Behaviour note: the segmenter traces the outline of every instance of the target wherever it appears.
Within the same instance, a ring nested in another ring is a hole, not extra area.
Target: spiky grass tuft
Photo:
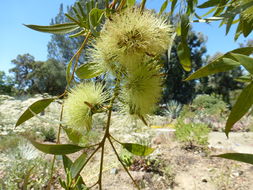
[[[148,10],[142,12],[137,8],[132,8],[124,11],[120,13],[113,15],[112,18],[107,20],[104,25],[99,38],[94,46],[94,48],[91,52],[92,61],[99,63],[107,70],[114,70],[114,67],[123,66],[128,68],[130,64],[135,64],[141,61],[145,55],[146,56],[153,57],[159,55],[167,50],[169,45],[171,41],[172,27],[166,23],[164,19],[158,17],[152,12]]]
[[[120,96],[121,100],[124,102],[123,111],[127,112],[131,115],[135,115],[139,117],[145,117],[149,114],[153,113],[156,107],[156,103],[160,100],[162,92],[162,79],[159,72],[160,66],[154,63],[150,64],[138,64],[133,70],[129,71],[123,86],[122,92]]]
[[[97,83],[97,84],[90,82],[86,82],[88,83],[82,83],[75,87],[68,95],[68,97],[64,103],[64,115],[66,122],[68,126],[73,128],[83,130],[85,127],[88,131],[91,127],[92,123],[92,107],[95,108],[99,107],[108,99],[108,95],[105,91],[104,93],[104,88],[101,84]]]

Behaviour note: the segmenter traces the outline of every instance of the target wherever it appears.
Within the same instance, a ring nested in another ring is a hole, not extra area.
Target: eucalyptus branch
[[[136,182],[133,178],[132,176],[124,164],[121,160],[117,151],[112,142],[110,138],[108,138],[109,141],[116,156],[118,160],[121,164],[131,179],[138,190],[140,190],[140,188]]]
[[[53,156],[53,157],[51,169],[50,177],[47,189],[50,190],[53,177],[54,169],[55,162],[56,158],[56,155]],[[60,136],[61,132],[62,124],[60,123],[58,127],[57,139],[56,144],[59,144],[60,142]],[[62,122],[63,116],[63,112],[64,104],[61,105],[60,120],[59,118],[60,122],[61,122]]]

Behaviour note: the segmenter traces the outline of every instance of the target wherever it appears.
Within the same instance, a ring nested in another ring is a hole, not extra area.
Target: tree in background
[[[190,30],[188,38],[188,44],[191,51],[192,64],[192,68],[191,72],[185,71],[179,63],[179,59],[177,55],[177,47],[180,39],[175,39],[174,44],[171,51],[170,60],[165,60],[165,68],[167,75],[165,81],[166,86],[163,97],[163,102],[167,102],[170,100],[175,100],[181,103],[185,104],[192,100],[196,95],[196,89],[195,91],[196,84],[195,80],[184,82],[186,81],[182,81],[189,75],[198,69],[203,66],[204,62],[203,56],[204,56],[206,52],[206,48],[205,43],[206,41],[204,37],[201,33],[197,33]]]
[[[14,68],[10,69],[10,72],[14,74],[16,88],[18,89],[20,93],[29,93],[33,94],[38,93],[48,93],[54,95],[58,94],[63,92],[66,86],[65,71],[64,65],[54,59],[50,59],[44,62],[40,61],[36,61],[32,55],[28,54],[18,55],[16,59],[12,60],[12,64],[15,64]]]
[[[5,72],[4,71],[0,71],[0,94],[4,94],[11,95],[14,93],[14,83],[13,79],[9,76],[6,76]]]

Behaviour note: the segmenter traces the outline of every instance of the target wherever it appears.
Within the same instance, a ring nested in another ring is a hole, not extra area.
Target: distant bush
[[[179,121],[176,125],[176,129],[175,134],[176,139],[182,142],[190,144],[199,145],[207,145],[208,143],[208,134],[210,131],[210,130],[207,125],[199,123],[184,123],[183,121]]]
[[[182,112],[181,111],[181,116],[190,117],[194,116],[195,114],[210,115],[214,115],[221,116],[226,114],[228,110],[228,106],[224,101],[217,97],[213,95],[208,95],[204,94],[206,95],[198,95],[193,101],[190,105],[188,105],[184,106]]]
[[[164,114],[167,116],[168,116],[173,119],[175,119],[179,116],[180,112],[182,109],[182,104],[174,100],[170,101],[169,101],[166,106]]]
[[[44,127],[40,129],[40,131],[42,135],[42,136],[44,139],[44,141],[54,142],[56,139],[56,133],[54,128],[52,127],[51,127],[48,129]]]

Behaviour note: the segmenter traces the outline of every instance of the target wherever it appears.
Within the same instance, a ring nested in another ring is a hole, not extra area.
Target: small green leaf
[[[122,143],[122,146],[127,150],[133,154],[139,156],[146,156],[152,153],[153,153],[154,149],[143,145],[131,143]]]
[[[247,71],[252,74],[253,74],[253,58],[251,58],[251,57],[239,54],[236,54],[232,53],[231,55],[237,60],[238,60],[239,63],[244,66]]]
[[[219,4],[220,0],[210,0],[208,1],[207,1],[202,4],[197,7],[199,8],[206,8],[216,6]]]
[[[244,83],[248,83],[253,81],[253,76],[251,75],[243,75],[245,76],[241,76],[233,80]]]
[[[63,164],[65,172],[66,174],[68,170],[70,170],[71,167],[73,163],[66,155],[62,155]]]
[[[71,81],[71,76],[72,78],[71,71],[71,70],[75,56],[75,54],[71,59],[67,66],[66,73],[66,78],[68,85]]]
[[[71,128],[63,127],[63,128],[66,133],[68,137],[68,139],[72,141],[72,143],[77,144],[79,144],[82,138],[84,137],[82,133],[81,135],[81,132],[78,131]]]
[[[201,68],[192,74],[187,78],[184,81],[191,80],[207,76],[213,74],[226,71],[231,70],[241,65],[240,64],[231,54],[232,53],[236,53],[241,54],[248,55],[252,54],[253,50],[253,47],[248,47],[244,48],[239,48],[229,52],[217,58],[213,61],[207,65]]]
[[[63,24],[59,24],[47,26],[35,25],[24,25],[27,27],[34,30],[41,32],[43,32],[55,34],[66,34],[74,31],[78,29],[80,27],[75,23],[65,23]]]
[[[77,177],[78,176],[85,165],[86,161],[87,154],[85,152],[79,156],[72,165],[70,169],[71,174],[73,178]]]
[[[136,0],[127,0],[127,6],[130,7],[134,6],[136,2]]]
[[[171,6],[171,15],[172,15],[175,9],[176,5],[178,1],[179,0],[170,0],[172,1]]]
[[[31,110],[35,113],[37,114],[43,111],[46,107],[50,105],[50,103],[54,101],[56,99],[52,98],[48,98],[50,99],[44,99],[37,101],[27,108],[25,112],[21,115],[16,123],[15,127],[16,127],[33,117],[35,115],[29,110]]]
[[[91,31],[93,35],[97,37],[98,35],[97,27],[100,23],[104,15],[105,11],[106,10],[102,10],[97,8],[93,8],[89,13],[89,22]]]
[[[78,69],[77,67],[76,74],[80,79],[88,79],[96,77],[102,74],[103,72],[103,71],[98,69],[94,67],[97,64],[95,63],[89,63],[81,65]]]
[[[77,152],[83,149],[85,147],[76,146],[78,145],[66,144],[45,144],[39,143],[33,140],[29,139],[29,140],[33,145],[35,147],[39,150],[47,154],[60,155],[69,154]]]
[[[225,132],[228,137],[228,135],[233,125],[243,117],[253,105],[253,82],[250,83],[250,84],[243,89],[236,102],[232,109],[228,119],[226,123]]]
[[[185,71],[191,71],[191,55],[190,50],[187,44],[185,43],[180,43],[178,46],[177,52],[179,60],[180,60],[180,63]]]
[[[253,164],[253,154],[249,154],[235,153],[227,153],[225,154],[216,155],[213,157],[218,157],[228,159],[242,162],[246,163]]]
[[[160,9],[159,14],[160,15],[162,15],[165,10],[166,9],[168,4],[168,0],[165,0]]]

